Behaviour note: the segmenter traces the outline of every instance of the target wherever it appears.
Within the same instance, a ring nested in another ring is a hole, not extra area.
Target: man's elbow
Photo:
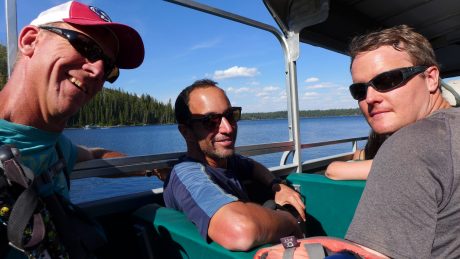
[[[328,178],[334,180],[339,180],[340,178],[338,174],[333,170],[328,168],[328,170],[326,170],[325,175]]]
[[[331,173],[325,173],[325,176],[330,179],[333,180],[343,180],[341,179],[343,178],[338,175]]]
[[[343,180],[345,179],[344,174],[344,169],[348,166],[350,165],[345,162],[339,161],[335,161],[331,163],[330,163],[326,169],[325,174],[326,177],[333,180]]]
[[[255,223],[249,221],[243,222],[237,222],[235,221],[228,225],[220,231],[213,236],[210,236],[212,240],[218,243],[225,248],[229,250],[236,251],[247,251],[255,246],[259,245],[257,231],[257,227]]]

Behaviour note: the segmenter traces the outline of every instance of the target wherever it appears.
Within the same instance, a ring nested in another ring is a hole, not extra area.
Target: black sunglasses
[[[376,90],[380,92],[385,92],[390,91],[399,87],[403,85],[413,77],[418,74],[424,72],[429,66],[413,66],[411,67],[400,68],[381,73],[376,76],[367,83],[355,83],[350,85],[349,89],[351,94],[353,98],[359,101],[366,99],[367,91],[368,87],[371,86]]]
[[[241,119],[241,112],[242,108],[240,107],[232,107],[228,109],[228,110],[221,114],[217,114],[213,113],[205,115],[194,115],[190,118],[190,122],[198,122],[202,124],[203,126],[209,130],[214,130],[220,126],[223,117],[225,117],[228,122],[233,125],[234,124]]]
[[[102,48],[93,40],[87,36],[83,34],[76,31],[55,27],[46,26],[40,26],[39,28],[52,32],[66,39],[83,57],[87,58],[90,62],[94,62],[101,59],[104,63],[104,74],[105,80],[111,83],[115,82],[119,75],[119,70],[112,60],[104,54]]]

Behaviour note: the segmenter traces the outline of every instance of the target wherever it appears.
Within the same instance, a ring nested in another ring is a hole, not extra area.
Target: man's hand
[[[281,183],[282,184],[277,184],[274,186],[275,192],[275,199],[274,199],[276,203],[282,206],[289,204],[293,206],[298,212],[301,217],[304,221],[306,220],[305,209],[305,205],[303,202],[300,194],[291,188],[286,185]]]
[[[254,167],[252,174],[254,180],[259,182],[267,186],[267,187],[271,187],[273,192],[275,192],[275,196],[274,201],[278,204],[282,206],[288,204],[292,205],[298,212],[301,217],[305,222],[306,218],[305,211],[305,206],[301,198],[300,194],[286,185],[281,183],[274,183],[275,176],[263,165],[253,160]]]

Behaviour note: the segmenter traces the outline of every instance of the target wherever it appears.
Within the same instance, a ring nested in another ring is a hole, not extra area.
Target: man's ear
[[[184,124],[179,124],[178,127],[179,130],[182,135],[186,141],[187,142],[194,142],[196,141],[193,133],[191,128]]]
[[[38,40],[38,36],[39,28],[35,26],[30,25],[25,27],[21,30],[18,40],[18,50],[25,56],[32,56],[35,50],[35,46],[36,46]]]
[[[439,69],[435,66],[431,66],[425,71],[424,76],[425,74],[425,79],[427,83],[427,87],[430,93],[434,93],[439,87],[440,84],[439,79],[440,81],[439,73]]]

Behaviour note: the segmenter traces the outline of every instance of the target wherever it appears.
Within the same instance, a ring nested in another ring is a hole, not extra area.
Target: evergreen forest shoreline
[[[146,93],[140,96],[118,89],[104,88],[96,96],[68,121],[67,128],[88,128],[86,129],[96,128],[155,125],[160,125],[175,124],[174,109],[171,100],[166,103],[161,102]],[[353,116],[362,115],[359,109],[344,109],[314,110],[300,111],[300,118],[342,116]],[[247,120],[282,119],[287,119],[287,111],[278,111],[274,112],[252,113],[243,113],[241,120]],[[0,90],[2,89],[7,80],[7,62],[6,47],[0,43]]]
[[[65,129],[78,129],[83,128],[87,129],[106,128],[128,127],[135,126],[165,125],[169,125],[176,124],[174,117],[174,110],[166,109],[167,113],[172,112],[172,115],[159,116],[163,118],[167,118],[167,121],[151,123],[133,123],[129,124],[121,123],[112,125],[97,123],[92,122],[83,120],[79,123],[75,125],[70,125]],[[332,117],[362,116],[362,114],[358,107],[355,109],[340,109],[318,110],[308,110],[300,111],[300,118],[309,118]],[[275,112],[253,113],[242,113],[241,120],[268,120],[287,119],[287,111],[277,111]],[[79,112],[82,114],[78,114],[74,117],[80,116],[84,116],[84,112]],[[171,105],[169,101],[167,106]],[[85,124],[81,122],[88,122]],[[146,113],[150,113],[147,110]]]

